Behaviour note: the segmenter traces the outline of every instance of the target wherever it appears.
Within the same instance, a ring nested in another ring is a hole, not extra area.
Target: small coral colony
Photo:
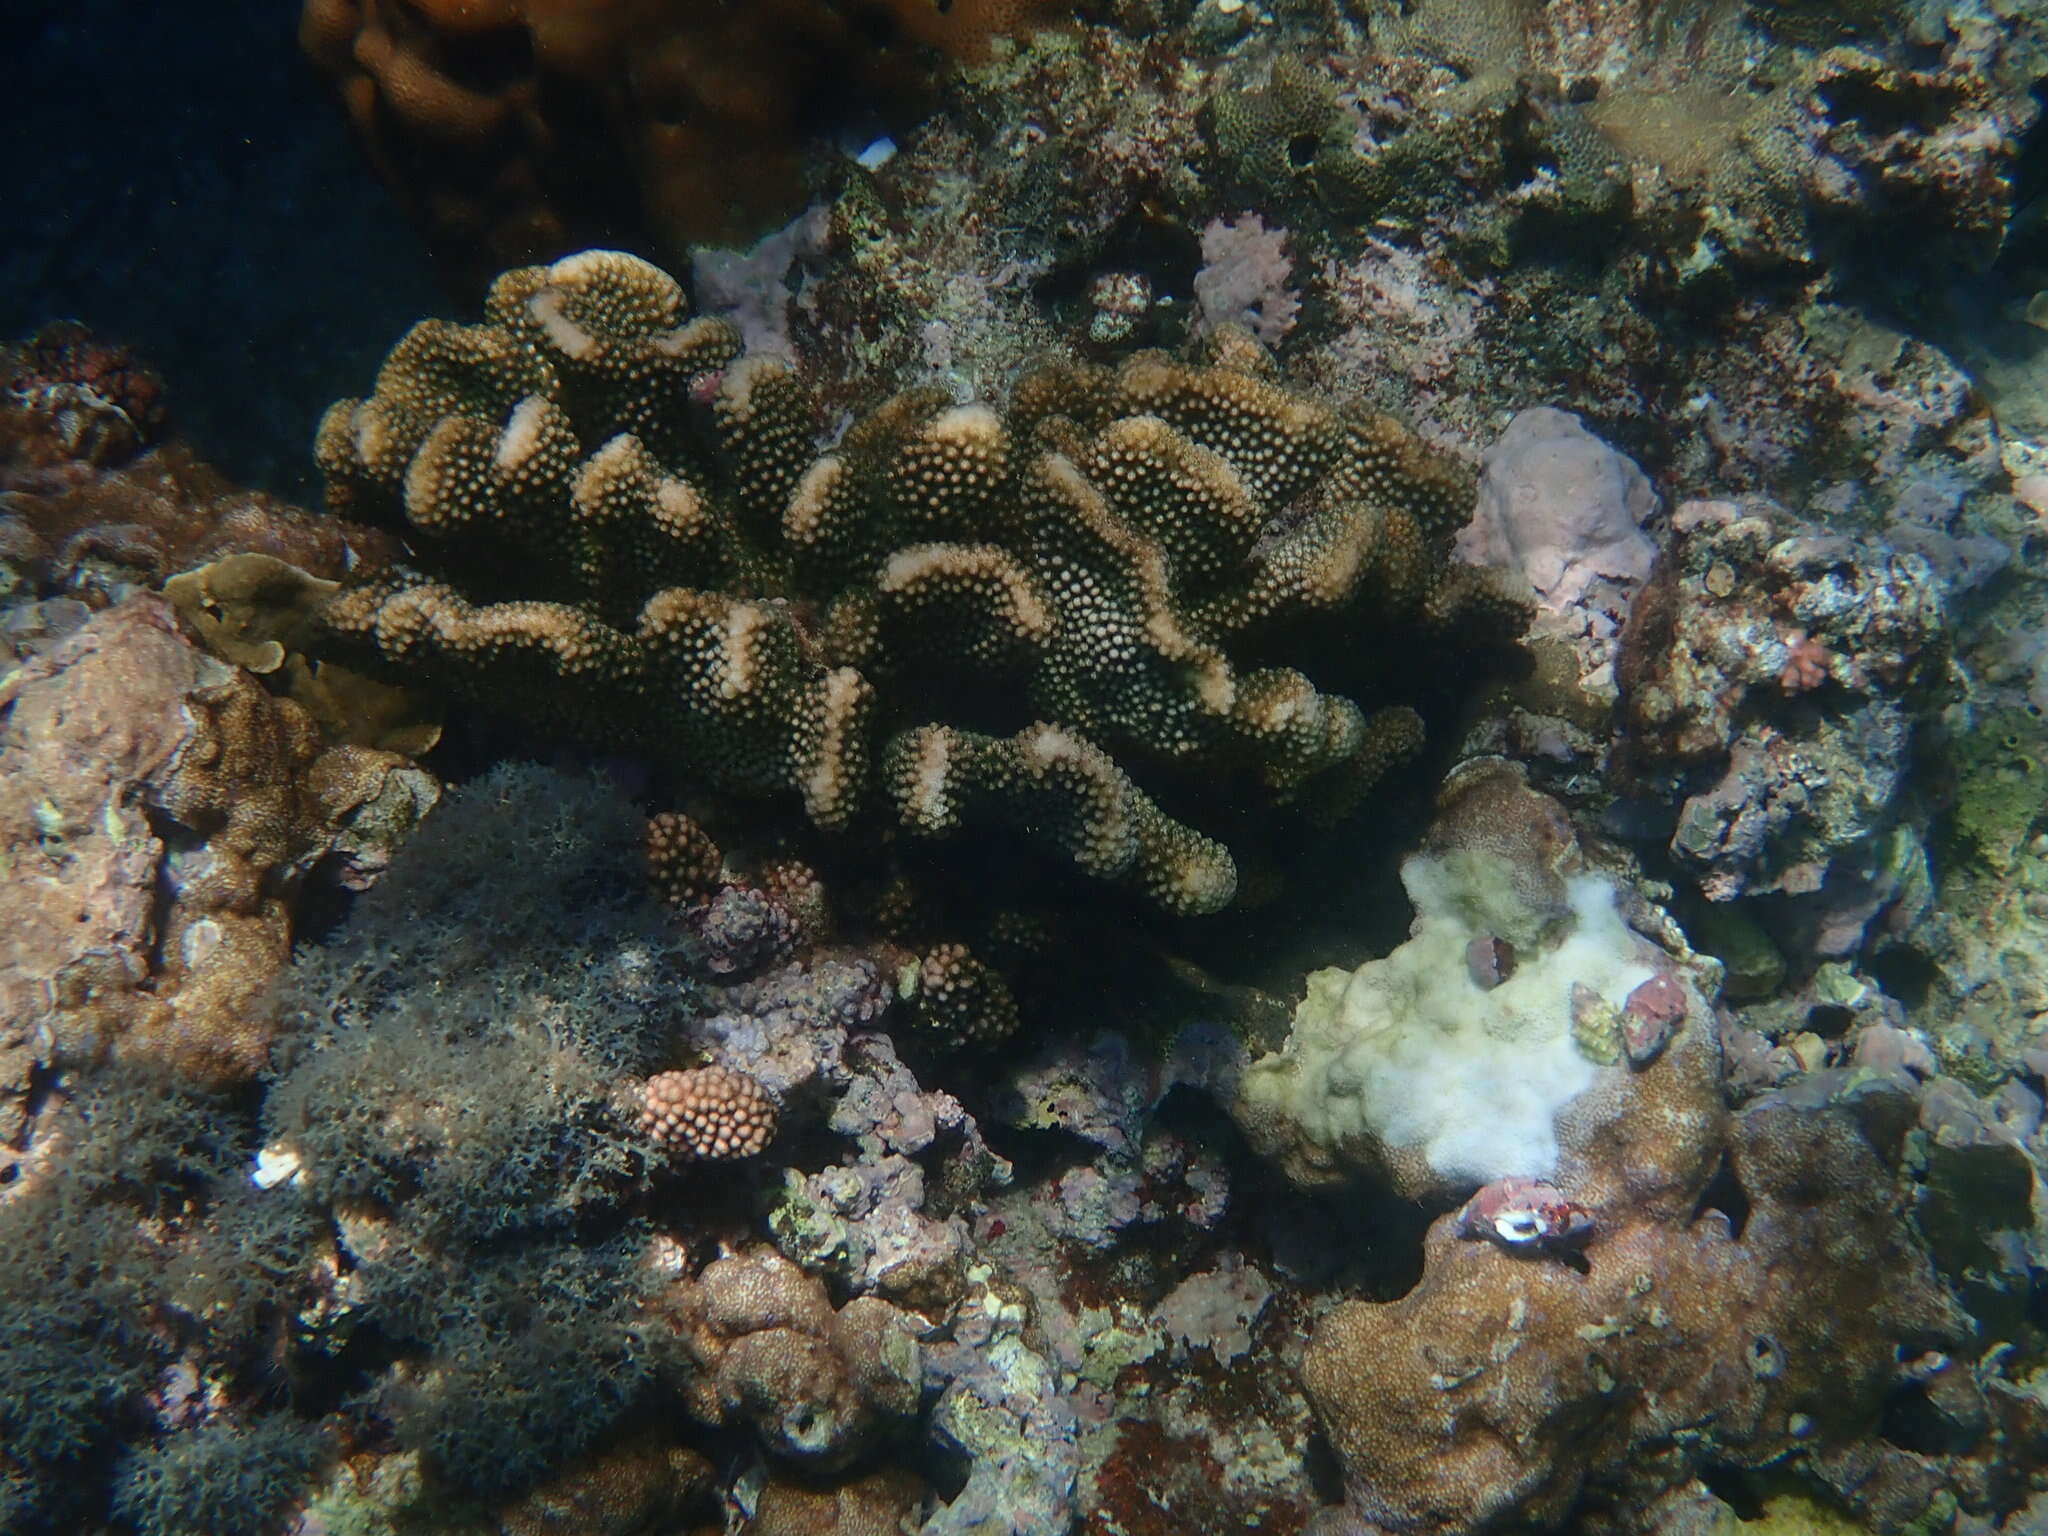
[[[769,0],[743,6],[501,0],[306,0],[307,114],[388,185],[450,296],[304,430],[308,495],[235,483],[177,431],[179,385],[90,319],[43,325],[0,362],[0,1532],[132,1535],[1467,1536],[2034,1535],[2048,1530],[2048,489],[2048,12],[1999,0],[1099,0]]]

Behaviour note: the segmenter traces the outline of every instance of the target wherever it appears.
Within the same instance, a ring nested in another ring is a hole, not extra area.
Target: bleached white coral
[[[1432,1175],[1449,1184],[1554,1174],[1558,1158],[1556,1120],[1568,1102],[1592,1085],[1600,1069],[1573,1042],[1573,994],[1575,983],[1619,1009],[1636,986],[1653,975],[1617,907],[1615,886],[1603,876],[1580,873],[1565,882],[1571,917],[1562,936],[1526,946],[1514,933],[1513,872],[1498,855],[1467,850],[1409,859],[1402,876],[1418,913],[1409,939],[1386,956],[1350,972],[1331,968],[1313,974],[1285,1048],[1252,1065],[1245,1082],[1246,1099],[1289,1116],[1308,1140],[1328,1149],[1356,1146],[1419,1154]],[[1475,940],[1513,936],[1520,962],[1491,988],[1475,978],[1466,956]]]

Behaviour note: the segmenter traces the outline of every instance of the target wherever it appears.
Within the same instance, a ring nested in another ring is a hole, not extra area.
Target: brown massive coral
[[[1423,1284],[1396,1303],[1345,1303],[1319,1326],[1304,1365],[1304,1381],[1345,1468],[1352,1507],[1375,1526],[1404,1532],[1459,1533],[1519,1520],[1550,1526],[1576,1505],[1640,1510],[1706,1465],[1747,1468],[1797,1464],[1832,1484],[1843,1447],[1874,1438],[1889,1399],[1908,1384],[1913,1364],[1963,1345],[1971,1330],[1904,1221],[1893,1178],[1847,1115],[1769,1103],[1735,1119],[1727,1146],[1729,1188],[1743,1191],[1739,1224],[1719,1210],[1657,1214],[1645,1207],[1609,1207],[1579,1266],[1459,1237],[1451,1217],[1431,1230]],[[1936,1484],[1903,1465],[1885,1482],[1930,1496]],[[1716,1164],[1694,1161],[1689,1174],[1704,1192]]]
[[[205,1083],[243,1082],[263,1067],[276,1020],[266,994],[291,957],[291,897],[317,862],[333,858],[365,879],[434,797],[433,781],[392,754],[347,746],[323,748],[315,724],[297,705],[270,696],[246,673],[214,661],[186,641],[166,604],[144,595],[101,614],[0,680],[0,1019],[0,1085],[25,1077],[29,1061],[81,1066],[109,1053],[161,1062]]]
[[[336,84],[353,125],[380,171],[397,186],[441,250],[479,285],[506,263],[548,258],[596,239],[645,243],[678,259],[695,240],[742,240],[788,217],[803,203],[800,147],[850,96],[900,108],[933,79],[932,50],[970,57],[1044,8],[1028,0],[772,0],[742,6],[660,0],[594,5],[574,0],[307,0],[300,25],[305,52]]]
[[[1900,1139],[1912,1102],[1873,1071],[1841,1092],[1774,1093],[1730,1115],[1715,1014],[1685,981],[1699,973],[1685,960],[1630,996],[1622,1021],[1676,1023],[1660,1055],[1611,1065],[1558,1115],[1555,1183],[1503,1178],[1430,1227],[1419,1284],[1398,1300],[1343,1302],[1319,1322],[1302,1364],[1303,1384],[1345,1474],[1347,1505],[1318,1522],[1319,1536],[1446,1536],[1512,1528],[1660,1532],[1659,1500],[1684,1494],[1703,1470],[1808,1479],[1885,1531],[1952,1510],[1954,1498],[1994,1512],[2016,1497],[1983,1467],[1943,1458],[1912,1433],[1886,1444],[1887,1415],[1920,1384],[1937,1378],[1988,1445],[1991,1414],[1978,1390],[1996,1372],[1967,1366],[1975,1328],[1939,1275],[1912,1217]],[[1476,847],[1486,824],[1509,812],[1530,822],[1520,839],[1492,837],[1538,894],[1557,852],[1558,807],[1495,773],[1493,791],[1456,800],[1431,841]],[[2038,1430],[2014,1423],[2009,1451],[2025,1461]],[[1652,908],[1631,902],[1644,929],[1666,928]]]
[[[1467,478],[1391,419],[1327,406],[1283,387],[1265,354],[1239,335],[1219,336],[1201,363],[1142,353],[1115,370],[1050,363],[1021,381],[1006,412],[914,390],[885,402],[819,455],[811,395],[781,361],[745,356],[723,322],[687,319],[676,283],[637,258],[598,250],[500,277],[479,326],[423,322],[393,350],[369,399],[340,402],[323,421],[317,452],[337,511],[404,524],[441,577],[397,567],[358,581],[327,604],[329,629],[394,668],[600,744],[649,751],[717,789],[794,800],[820,828],[881,825],[936,839],[978,822],[1052,848],[1089,877],[1131,885],[1168,913],[1214,913],[1234,898],[1237,863],[1199,818],[1226,830],[1279,807],[1341,816],[1420,738],[1418,654],[1464,659],[1519,627],[1521,605],[1451,559],[1450,538],[1470,505]]]
[[[682,1333],[685,1353],[700,1370],[686,1398],[691,1414],[709,1425],[748,1425],[777,1456],[814,1472],[842,1468],[891,1426],[908,1421],[917,1411],[925,1372],[918,1323],[911,1315],[876,1297],[856,1297],[835,1311],[820,1282],[770,1248],[715,1259],[694,1281],[678,1283],[660,1305]]]

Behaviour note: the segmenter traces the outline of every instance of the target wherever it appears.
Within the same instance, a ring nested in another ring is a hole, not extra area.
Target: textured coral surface
[[[1421,735],[1399,646],[1482,647],[1520,622],[1518,602],[1448,554],[1470,484],[1389,417],[1328,407],[1285,388],[1246,337],[1224,332],[1202,364],[1143,353],[1114,371],[1052,364],[1019,382],[1006,414],[917,391],[888,400],[819,455],[811,400],[786,364],[737,354],[729,326],[685,318],[680,291],[659,270],[619,253],[591,252],[500,278],[479,327],[424,322],[394,350],[370,399],[341,402],[327,416],[318,447],[336,509],[405,522],[443,581],[402,569],[355,584],[327,605],[326,623],[399,670],[608,745],[640,744],[725,790],[790,794],[826,829],[876,813],[922,837],[995,821],[1052,846],[1088,876],[1131,884],[1168,912],[1212,913],[1232,901],[1238,870],[1225,844],[1166,810],[1167,799],[1228,816],[1264,802],[1343,815]],[[1316,673],[1350,684],[1358,697],[1319,688]]]
[[[9,331],[78,313],[0,354],[0,1529],[8,1536],[706,1536],[2039,1536],[2048,1523],[2048,179],[2048,10],[2030,0],[1100,0],[1055,8],[996,0],[306,0],[302,44],[251,0],[192,15],[32,3],[10,31]],[[317,450],[334,513],[305,513],[212,474],[170,424],[307,484],[301,401],[338,395]],[[476,323],[410,323],[436,263]],[[378,230],[381,175],[432,243]]]
[[[108,1052],[159,1059],[200,1081],[243,1081],[262,1069],[276,1020],[265,995],[290,958],[293,895],[317,862],[333,854],[362,874],[380,865],[436,793],[431,779],[392,754],[323,745],[309,716],[191,645],[161,600],[139,596],[103,614],[0,679],[0,850],[4,850],[8,915],[0,927],[0,992],[17,1083],[30,1061],[86,1063]]]

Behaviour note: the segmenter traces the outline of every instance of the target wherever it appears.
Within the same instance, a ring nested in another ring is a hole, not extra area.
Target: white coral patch
[[[766,623],[766,615],[759,607],[736,603],[727,616],[724,639],[721,647],[719,692],[723,699],[732,700],[754,689],[757,670],[756,639]]]
[[[949,737],[943,730],[932,730],[925,733],[920,743],[910,779],[908,805],[909,819],[921,826],[940,828],[953,826],[957,813],[951,794],[951,758]]]
[[[794,544],[807,544],[815,541],[821,531],[826,512],[842,480],[845,469],[844,462],[835,456],[827,455],[815,461],[804,474],[793,491],[783,519],[785,536]]]
[[[543,441],[548,403],[544,396],[536,394],[524,397],[514,409],[499,439],[495,455],[496,467],[504,471],[515,470],[525,465],[535,454]]]
[[[597,351],[597,340],[567,315],[564,309],[565,295],[559,288],[547,287],[534,294],[527,302],[528,310],[542,327],[551,345],[571,359],[584,362]]]

